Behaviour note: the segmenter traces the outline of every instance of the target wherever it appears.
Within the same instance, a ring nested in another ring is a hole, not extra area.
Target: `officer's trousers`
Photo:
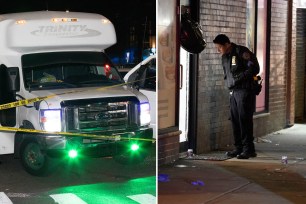
[[[244,89],[237,89],[231,91],[230,102],[230,112],[234,138],[234,144],[237,150],[249,153],[255,152],[253,132],[253,115],[255,107],[255,94],[248,90]]]

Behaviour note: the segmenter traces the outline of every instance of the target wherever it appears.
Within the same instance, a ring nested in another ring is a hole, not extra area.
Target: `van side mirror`
[[[11,91],[16,92],[20,90],[19,69],[18,67],[10,67],[9,66],[8,71],[10,82],[10,87]]]
[[[139,91],[140,88],[139,83],[140,82],[134,82],[132,86],[133,88]]]
[[[139,88],[144,86],[145,77],[146,75],[147,65],[141,65],[139,69],[137,70],[137,74],[134,85],[137,89],[138,91],[139,89]]]

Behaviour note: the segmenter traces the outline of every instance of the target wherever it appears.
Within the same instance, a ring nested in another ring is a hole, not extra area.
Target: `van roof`
[[[75,12],[51,11],[36,11],[34,12],[26,12],[0,15],[0,31],[2,34],[0,37],[0,47],[3,51],[6,49],[21,53],[29,53],[45,51],[90,51],[103,50],[116,43],[116,34],[113,24],[105,17],[99,14]]]
[[[63,17],[73,17],[86,18],[97,19],[101,19],[101,17],[105,17],[99,14],[91,13],[76,12],[64,11],[34,11],[30,12],[23,12],[17,13],[1,14],[0,17],[0,21],[7,20],[7,19],[18,20],[22,19],[27,20],[36,20],[40,18],[47,19],[59,17],[60,14],[62,18]]]

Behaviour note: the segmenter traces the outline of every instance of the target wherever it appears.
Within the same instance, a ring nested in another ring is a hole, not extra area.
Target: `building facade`
[[[215,150],[223,150],[232,148],[233,142],[231,124],[229,120],[229,93],[225,85],[221,63],[221,57],[217,52],[212,41],[217,34],[223,33],[229,36],[232,42],[246,46],[256,54],[261,67],[260,74],[263,79],[263,90],[256,99],[256,112],[254,116],[254,134],[255,138],[261,137],[267,134],[293,125],[297,121],[305,120],[305,49],[302,45],[305,41],[304,29],[305,24],[299,22],[304,10],[297,7],[302,3],[297,0],[237,0],[233,1],[223,0],[184,0],[185,6],[189,8],[194,19],[202,26],[204,37],[208,43],[206,49],[197,55],[189,55],[190,74],[188,79],[189,83],[189,92],[188,127],[187,140],[184,145],[180,144],[177,134],[183,132],[175,121],[180,121],[179,116],[174,114],[175,119],[173,125],[166,128],[176,130],[167,132],[175,142],[171,144],[173,151],[167,151],[167,141],[163,133],[163,127],[160,128],[159,141],[159,164],[168,163],[178,158],[178,152],[184,152],[188,147],[198,154]],[[174,90],[177,96],[172,98],[176,101],[174,111],[180,111],[180,101],[178,100],[181,71],[180,70],[180,60],[174,66],[175,80]],[[182,1],[172,0],[175,8],[171,8],[175,16],[182,8]],[[163,22],[162,11],[172,11],[165,8],[158,13],[159,22]],[[173,55],[180,59],[180,49],[172,49]],[[179,23],[173,23],[174,31],[180,33]],[[159,70],[163,68],[163,61],[159,60]],[[159,95],[159,103],[164,100],[164,96]],[[178,39],[175,46],[181,46]],[[158,0],[159,4],[163,4],[162,0]],[[296,24],[302,24],[299,28]],[[180,19],[178,14],[177,21]],[[157,51],[160,52],[160,46]]]

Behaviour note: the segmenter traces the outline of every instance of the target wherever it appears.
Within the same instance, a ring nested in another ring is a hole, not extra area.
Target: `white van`
[[[138,64],[127,73],[124,78],[125,81],[135,87],[148,98],[150,105],[151,110],[150,108],[151,121],[150,125],[153,129],[153,138],[155,138],[156,140],[157,130],[156,126],[157,120],[157,105],[156,100],[157,102],[156,93],[156,55],[151,55],[144,60]]]
[[[0,154],[13,154],[21,159],[22,164],[26,171],[33,175],[44,175],[47,171],[50,158],[59,156],[68,159],[68,153],[80,154],[88,156],[113,156],[120,161],[127,162],[144,159],[146,149],[152,144],[152,128],[150,128],[150,107],[147,97],[132,87],[125,85],[123,80],[104,52],[105,49],[116,43],[116,36],[114,28],[111,22],[103,16],[96,14],[69,12],[38,11],[22,13],[0,15],[0,104],[6,104],[17,101],[25,102],[24,99],[42,99],[36,102],[7,109],[0,109]],[[48,131],[48,134],[23,131],[22,129]],[[15,132],[6,131],[10,127],[20,128]],[[135,153],[129,147],[140,150]]]

